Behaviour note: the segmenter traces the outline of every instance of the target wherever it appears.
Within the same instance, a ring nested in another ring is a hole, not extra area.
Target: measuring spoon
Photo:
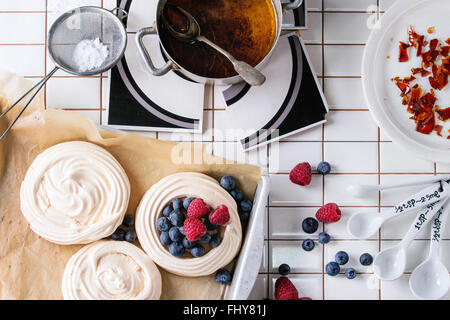
[[[382,280],[394,280],[398,278],[403,274],[406,267],[407,255],[407,249],[418,233],[431,219],[437,212],[441,212],[442,210],[443,201],[439,201],[428,205],[423,209],[419,213],[401,242],[394,246],[378,253],[374,260],[373,267],[375,275]]]
[[[371,236],[387,221],[395,217],[405,213],[410,212],[417,208],[431,204],[450,195],[450,187],[448,183],[443,181],[441,181],[409,197],[391,209],[380,212],[360,212],[355,214],[348,220],[347,227],[349,233],[354,237],[361,239],[365,239]]]
[[[441,236],[449,214],[450,208],[450,200],[447,201],[442,210],[436,215],[431,231],[431,235],[430,250],[428,258],[413,270],[409,282],[410,288],[412,292],[417,298],[431,300],[437,300],[444,296],[448,291],[450,287],[450,277],[449,272],[440,259],[440,244]]]

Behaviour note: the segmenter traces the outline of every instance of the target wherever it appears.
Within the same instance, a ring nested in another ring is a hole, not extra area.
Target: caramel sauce
[[[253,66],[259,64],[270,51],[276,36],[276,24],[275,11],[270,0],[254,0],[250,1],[236,0],[168,0],[166,6],[178,6],[189,12],[199,23],[203,35],[232,54],[238,60],[244,61]],[[180,65],[187,70],[197,75],[210,78],[227,78],[237,75],[232,65],[227,58],[205,44],[201,42],[188,43],[175,39],[161,23],[159,27],[160,38],[169,55]],[[170,15],[171,22],[178,26],[183,26],[185,21],[174,21],[175,15]]]

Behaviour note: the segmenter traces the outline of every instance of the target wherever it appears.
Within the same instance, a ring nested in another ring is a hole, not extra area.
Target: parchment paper
[[[201,150],[204,159],[199,163],[189,164],[177,164],[172,161],[172,151],[180,149],[180,144],[156,140],[134,134],[124,135],[100,131],[90,119],[78,113],[60,110],[44,110],[42,94],[29,108],[6,138],[0,144],[0,299],[62,299],[60,283],[66,262],[82,246],[62,246],[50,243],[32,232],[20,210],[19,191],[21,183],[30,164],[37,155],[49,147],[62,142],[79,140],[92,142],[110,151],[124,168],[130,180],[131,186],[131,195],[128,213],[133,214],[141,198],[148,188],[165,176],[176,172],[193,171],[205,173],[217,179],[226,174],[236,178],[239,186],[248,197],[252,197],[262,173],[260,168],[248,165],[226,162],[222,159],[213,157],[204,152],[204,146],[198,143],[182,144],[189,150]],[[215,283],[213,275],[205,277],[193,278],[182,277],[171,274],[160,268],[163,280],[162,299],[220,299],[225,288]],[[31,87],[32,83],[0,69],[0,106],[3,111],[16,99]],[[0,129],[3,131],[22,107],[21,104],[0,121]]]

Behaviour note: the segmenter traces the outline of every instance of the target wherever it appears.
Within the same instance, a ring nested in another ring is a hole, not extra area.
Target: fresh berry
[[[191,255],[195,257],[200,257],[204,255],[205,253],[205,249],[202,245],[198,244],[196,244],[190,251]]]
[[[170,214],[169,219],[173,226],[175,226],[179,227],[183,226],[184,221],[185,219],[185,215],[178,209],[176,209]]]
[[[225,285],[229,284],[231,281],[232,277],[229,271],[225,269],[220,269],[216,271],[215,276],[215,281],[220,284]]]
[[[187,215],[191,218],[200,218],[206,215],[210,210],[209,206],[208,206],[200,199],[194,199],[191,203],[187,211]]]
[[[240,202],[240,207],[243,212],[251,212],[253,206],[253,202],[247,198],[246,198]]]
[[[311,234],[315,233],[318,229],[318,227],[319,225],[317,220],[313,218],[309,217],[309,218],[304,219],[302,223],[302,228],[305,233]]]
[[[172,226],[172,225],[169,219],[165,217],[162,217],[157,220],[157,229],[162,232],[169,231],[169,230]]]
[[[167,205],[163,210],[163,216],[168,217],[169,217],[169,216],[172,211],[173,210],[171,205]]]
[[[125,214],[122,224],[127,227],[133,227],[134,225],[134,216],[129,214],[127,214],[126,216]]]
[[[209,244],[211,248],[215,248],[219,245],[221,241],[220,234],[216,233],[217,234],[212,235]]]
[[[239,215],[241,223],[246,223],[249,219],[250,213],[248,212],[243,212],[239,213]]]
[[[160,236],[160,240],[163,245],[167,246],[171,244],[172,242],[172,240],[171,240],[168,232],[162,232]]]
[[[347,253],[344,251],[340,251],[336,253],[335,257],[335,261],[340,265],[344,265],[349,261],[349,257]]]
[[[183,238],[183,236],[177,227],[172,227],[171,229],[170,227],[169,233],[170,239],[174,242],[181,242]]]
[[[302,248],[306,251],[312,251],[314,249],[315,245],[314,241],[310,239],[305,239],[302,244]]]
[[[206,226],[208,231],[216,230],[218,227],[219,226],[212,224],[209,220],[207,216],[206,219],[204,221],[205,226]]]
[[[203,244],[207,244],[209,243],[211,239],[211,235],[208,233],[207,233],[201,237],[198,241],[198,242]]]
[[[132,243],[136,240],[137,236],[135,231],[134,230],[130,230],[125,233],[125,241]]]
[[[275,287],[275,296],[276,300],[294,300],[298,299],[298,292],[296,288],[293,283],[289,280],[289,278],[282,276],[276,280]]]
[[[190,249],[197,243],[189,241],[185,236],[182,241],[183,246],[187,249]]]
[[[312,300],[312,298],[308,297],[303,297],[301,298],[297,299],[299,300]]]
[[[330,242],[330,236],[329,234],[325,232],[321,232],[320,234],[319,232],[318,238],[318,242],[322,244],[326,244]]]
[[[335,262],[329,262],[326,266],[326,273],[331,276],[336,276],[340,271],[340,269],[339,265]]]
[[[244,196],[241,190],[237,189],[234,189],[230,191],[231,196],[235,199],[236,202],[239,202],[243,200]]]
[[[319,221],[327,223],[330,223],[339,221],[341,217],[341,212],[337,204],[333,203],[329,203],[319,209],[316,213],[316,217]]]
[[[347,279],[354,279],[356,277],[356,273],[355,269],[351,268],[347,268],[345,272],[345,275]]]
[[[365,253],[360,256],[360,263],[365,266],[370,266],[373,262],[373,257],[369,253]]]
[[[184,230],[186,238],[190,241],[196,241],[198,240],[207,233],[207,231],[206,227],[200,220],[191,218],[189,218],[185,220],[184,225]]]
[[[184,255],[185,251],[185,249],[183,245],[179,242],[172,242],[169,246],[169,251],[172,255],[176,257],[180,257]]]
[[[279,274],[284,276],[289,274],[291,270],[289,265],[287,264],[281,264],[278,269]]]
[[[310,163],[304,162],[296,165],[291,171],[289,176],[290,180],[294,183],[302,186],[306,186],[310,184],[312,176]]]
[[[180,226],[182,227],[179,227],[179,230],[182,235],[186,235],[184,233],[184,226]]]
[[[228,191],[230,191],[234,189],[236,185],[235,179],[233,177],[229,176],[223,176],[220,181],[220,185],[225,189]]]
[[[210,222],[216,225],[224,225],[229,222],[230,218],[230,215],[227,206],[223,205],[219,205],[214,211],[210,213],[208,217]]]
[[[193,197],[188,197],[190,198],[186,198],[183,202],[183,206],[185,210],[188,210],[189,206],[191,203],[195,198]]]
[[[123,241],[125,236],[125,231],[121,228],[117,228],[114,233],[111,235],[111,239],[114,240],[119,241]]]
[[[322,175],[326,175],[330,173],[331,171],[331,167],[329,163],[327,162],[320,162],[318,166],[317,167],[317,172]]]
[[[174,210],[182,210],[183,208],[183,202],[182,200],[177,198],[172,201],[172,206]]]

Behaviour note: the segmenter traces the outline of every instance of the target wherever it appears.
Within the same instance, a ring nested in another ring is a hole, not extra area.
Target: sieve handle
[[[284,13],[287,11],[292,10],[294,10],[298,8],[302,5],[303,1],[304,0],[296,0],[294,1],[282,4],[282,8]]]
[[[159,68],[155,67],[153,63],[149,53],[143,41],[143,37],[150,35],[157,35],[156,27],[150,27],[144,28],[138,31],[136,36],[136,40],[139,51],[151,73],[155,76],[161,76],[166,74],[170,71],[177,68],[176,67],[173,62],[169,60],[165,65]]]
[[[118,7],[115,8],[109,11],[112,12],[114,14],[116,14],[119,19],[123,20],[129,16],[128,12],[122,8]],[[121,16],[120,14],[121,12]]]

